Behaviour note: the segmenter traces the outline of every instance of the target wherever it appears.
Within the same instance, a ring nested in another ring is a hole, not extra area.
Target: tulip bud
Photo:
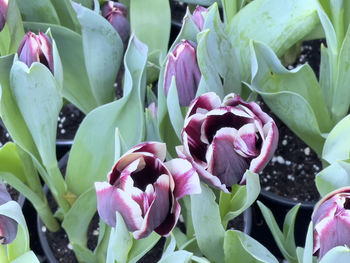
[[[4,215],[0,215],[0,239],[2,244],[8,244],[12,242],[15,238],[17,234],[17,230],[18,226],[16,221],[11,218]],[[5,187],[1,184],[0,185],[0,205],[2,205],[12,200],[11,199],[11,198]]]
[[[183,146],[176,148],[179,157],[189,160],[195,168],[197,172],[206,182],[223,191],[229,193],[235,184],[244,184],[246,181],[245,173],[248,168],[252,172],[259,173],[271,159],[277,147],[278,139],[278,130],[274,121],[269,115],[262,111],[258,104],[252,102],[248,103],[242,100],[238,95],[230,94],[225,98],[224,103],[213,91],[200,96],[194,100],[188,108],[188,112],[184,121],[184,127],[182,131],[182,136]]]
[[[54,73],[54,67],[52,49],[52,42],[50,38],[45,34],[41,32],[37,35],[29,30],[22,40],[19,47],[17,52],[19,57],[19,60],[25,63],[29,68],[33,62],[39,62],[43,64],[49,68],[52,73]]]
[[[164,86],[163,86],[166,97],[171,86],[172,77],[175,76],[176,84],[179,100],[181,106],[188,106],[195,97],[201,77],[201,73],[198,64],[196,54],[196,44],[190,41],[186,40],[182,40],[174,49],[169,55],[165,70],[164,82]]]
[[[0,31],[2,31],[2,30],[5,25],[7,14],[8,4],[8,0],[0,0]]]
[[[314,228],[314,247],[313,252],[318,254],[320,260],[328,251],[337,246],[346,246],[350,247],[350,187],[345,187],[336,190],[330,193],[320,200],[316,206],[312,216],[312,220]]]
[[[204,30],[203,29],[204,21],[203,13],[204,14],[208,12],[208,9],[198,5],[197,4],[196,8],[193,13],[192,18],[193,22],[195,23],[199,30],[200,31]]]
[[[151,117],[156,119],[158,116],[158,108],[154,102],[152,102],[148,107],[148,109],[150,113]]]
[[[118,33],[125,47],[127,46],[128,41],[130,34],[130,25],[128,20],[127,19],[127,11],[126,7],[122,4],[117,2],[109,1],[103,5],[101,9],[103,18],[106,18],[115,29]]]

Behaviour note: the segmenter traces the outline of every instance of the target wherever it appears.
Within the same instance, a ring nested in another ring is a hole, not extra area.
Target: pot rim
[[[270,201],[275,203],[279,203],[287,207],[292,207],[300,203],[300,208],[305,209],[309,209],[313,210],[314,207],[318,201],[297,201],[290,198],[287,198],[274,193],[268,191],[263,189],[261,189],[260,194],[261,196]]]

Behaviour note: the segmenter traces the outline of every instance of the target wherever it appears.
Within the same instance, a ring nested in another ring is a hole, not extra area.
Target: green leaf
[[[297,0],[293,1],[285,0],[254,0],[243,8],[235,15],[230,24],[228,30],[232,45],[237,47],[236,54],[239,59],[241,67],[241,80],[248,81],[250,74],[250,64],[247,58],[251,57],[249,47],[250,40],[254,40],[263,42],[272,48],[279,57],[292,46],[304,38],[318,23],[318,19],[315,4],[313,0]]]
[[[335,262],[340,263],[345,263],[349,262],[350,254],[350,249],[346,246],[337,246],[328,251],[322,258],[319,262],[320,263],[331,263]]]
[[[56,11],[53,4],[52,4],[51,0],[32,1],[29,5],[27,0],[16,0],[20,9],[23,20],[23,21],[40,22],[45,23],[60,24],[60,21]]]
[[[233,219],[239,215],[249,207],[251,206],[258,196],[260,192],[260,188],[259,175],[251,172],[247,169],[246,174],[247,181],[246,185],[234,185],[230,194],[225,193],[220,191],[220,201],[219,203],[220,213],[224,226],[227,226],[228,222]]]
[[[283,234],[281,231],[270,209],[269,209],[259,201],[257,203],[266,222],[273,236],[276,243],[282,254],[286,260],[291,263],[295,262],[295,263],[299,262],[297,260],[296,247],[294,239],[294,228],[295,220],[300,204],[293,207],[288,213],[284,221],[283,228]]]
[[[170,254],[174,252],[176,248],[176,239],[172,231],[168,237],[167,236],[166,241],[163,249],[162,258],[163,258]]]
[[[158,263],[173,263],[182,262],[184,263],[191,262],[191,259],[193,254],[187,251],[183,250],[178,250],[180,251],[174,251],[173,253],[169,254],[164,257],[162,257]]]
[[[299,263],[311,263],[314,261],[313,254],[313,225],[312,221],[311,221],[308,228],[305,244],[302,261],[299,260]]]
[[[225,235],[224,245],[225,257],[225,262],[228,263],[233,261],[237,262],[254,263],[277,263],[278,261],[267,249],[255,240],[249,236],[242,232],[234,230],[228,230]]]
[[[132,236],[129,232],[125,222],[120,214],[116,211],[116,227],[112,228],[108,247],[106,263],[114,263],[115,261],[119,263],[124,263],[128,262],[128,255],[131,248],[133,244],[133,240]]]
[[[179,100],[176,83],[175,76],[173,76],[167,97],[167,104],[169,116],[172,125],[177,135],[179,140],[181,140],[181,135],[182,129],[184,125],[184,120],[179,102]]]
[[[17,60],[13,65],[10,74],[10,81],[12,93],[27,126],[37,147],[44,165],[47,167],[51,167],[57,162],[56,155],[56,139],[57,121],[59,113],[62,107],[62,98],[58,91],[57,83],[52,74],[46,66],[40,63],[35,62],[29,69],[25,64]]]
[[[145,0],[141,1],[137,0],[130,0],[130,18],[131,26],[132,30],[138,38],[148,46],[150,54],[156,51],[161,51],[161,58],[165,56],[168,48],[168,43],[170,34],[171,20],[170,8],[169,1],[159,0]]]
[[[111,24],[99,14],[85,7],[77,5],[76,7],[77,16],[82,27],[82,35],[84,59],[89,81],[92,89],[92,93],[99,106],[109,102],[113,101],[115,88],[114,85],[123,55],[123,44],[118,34]]]
[[[336,161],[321,171],[316,175],[316,183],[317,189],[322,197],[324,196],[332,191],[337,189],[341,187],[348,186],[350,185],[350,159],[340,161]]]
[[[322,157],[325,160],[329,163],[332,163],[339,160],[344,160],[349,158],[350,148],[350,137],[348,136],[350,132],[350,115],[349,115],[336,124],[333,128],[328,135],[323,148]]]
[[[125,56],[124,97],[114,102],[99,107],[88,114],[81,124],[77,132],[71,151],[67,170],[66,181],[70,190],[74,193],[78,195],[92,186],[95,181],[104,181],[108,172],[111,168],[114,162],[115,132],[116,126],[120,134],[125,141],[126,146],[130,148],[143,140],[144,132],[144,107],[143,105],[146,85],[145,81],[144,72],[147,56],[147,49],[145,45],[140,42],[134,37],[131,40]],[[84,178],[83,182],[80,178]]]
[[[36,256],[33,251],[28,251],[17,258],[14,260],[10,262],[12,263],[40,263],[39,259]]]
[[[191,195],[191,207],[193,224],[198,245],[201,251],[210,261],[217,262],[224,262],[224,251],[223,251],[225,231],[221,223],[221,219],[218,205],[215,200],[216,198],[214,194],[208,186],[201,184],[202,191],[201,194]]]
[[[62,226],[67,234],[70,242],[75,250],[76,247],[79,247],[78,251],[74,251],[78,259],[83,262],[96,262],[91,251],[87,247],[87,233],[89,224],[96,212],[97,206],[97,202],[95,189],[92,187],[85,192],[81,194],[70,209],[67,214],[65,214]]]
[[[16,221],[19,225],[17,235],[14,241],[7,245],[7,254],[10,261],[15,259],[23,254],[29,250],[29,234],[25,220],[25,219],[22,213],[20,205],[14,201],[10,201],[0,206],[0,214],[11,218]]]
[[[79,33],[81,28],[75,12],[72,6],[72,2],[68,0],[51,0],[51,2],[54,7],[56,11],[62,26],[66,27],[70,29]],[[42,22],[44,21],[39,21]]]
[[[235,53],[235,51],[225,30],[224,24],[221,21],[217,4],[213,4],[209,9],[205,17],[204,26],[204,30],[198,36],[198,40],[197,57],[200,69],[205,80],[210,88],[210,91],[215,91],[222,99],[223,96],[233,92],[237,94],[241,94],[240,68],[239,61]]]
[[[252,82],[251,89],[261,95],[268,106],[291,130],[311,147],[320,155],[323,146],[324,140],[322,133],[329,132],[333,125],[331,120],[323,97],[316,78],[311,68],[307,64],[296,69],[289,71],[284,68],[272,50],[262,43],[255,42],[251,44],[253,57],[252,60]]]
[[[133,245],[129,253],[129,263],[137,263],[140,258],[141,258],[156,245],[160,238],[160,237],[157,233],[153,231],[148,237],[142,239],[134,240]]]

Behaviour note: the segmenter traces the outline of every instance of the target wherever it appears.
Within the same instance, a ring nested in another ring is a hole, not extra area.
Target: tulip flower
[[[238,95],[231,94],[226,97],[223,104],[215,93],[211,92],[200,96],[191,103],[186,116],[182,133],[183,146],[177,146],[177,152],[180,157],[189,160],[196,169],[201,178],[208,183],[221,190],[227,193],[231,191],[231,187],[235,184],[243,184],[247,181],[244,175],[247,169],[256,173],[260,172],[266,165],[272,157],[277,146],[278,140],[278,132],[276,124],[271,117],[261,110],[260,106],[253,102],[248,103],[243,101]]]
[[[198,28],[200,32],[201,30],[202,32],[204,23],[204,18],[203,14],[207,13],[208,11],[208,9],[201,6],[197,5],[195,10],[194,11],[192,15],[192,19]]]
[[[102,16],[108,20],[118,33],[125,47],[127,46],[128,40],[130,36],[130,25],[128,20],[127,19],[127,11],[126,7],[122,4],[117,2],[112,1],[108,1],[101,7]]]
[[[0,0],[0,30],[1,32],[4,27],[6,22],[6,21],[8,5],[8,0]]]
[[[0,215],[0,239],[2,244],[8,244],[12,242],[15,238],[17,234],[17,231],[18,225],[16,221],[4,215]],[[11,198],[5,187],[1,184],[0,185],[0,205],[2,205],[6,203],[11,200]]]
[[[28,31],[22,40],[19,47],[17,52],[19,57],[19,60],[25,63],[29,68],[33,62],[39,62],[43,64],[49,68],[52,73],[54,73],[54,68],[52,48],[52,42],[50,38],[46,34],[41,32],[37,36],[35,33]]]
[[[190,41],[186,40],[182,40],[174,49],[169,55],[165,70],[164,83],[164,87],[163,85],[165,95],[167,96],[171,83],[173,75],[175,76],[177,91],[178,91],[179,101],[181,106],[188,106],[195,97],[201,77],[201,73],[198,65],[196,53],[196,44]]]
[[[174,159],[165,163],[164,162],[166,154],[166,144],[157,142],[147,142],[136,146],[123,155],[115,165],[108,176],[108,182],[96,182],[95,186],[97,194],[98,212],[101,218],[110,226],[115,227],[116,223],[116,210],[120,213],[124,220],[128,228],[136,239],[143,238],[149,235],[153,230],[160,235],[165,236],[169,234],[176,224],[181,210],[178,200],[186,195],[200,193],[199,177],[189,162],[181,159]]]
[[[330,250],[334,247],[347,245],[346,246],[350,247],[350,187],[344,187],[331,192],[319,201],[315,208],[312,216],[312,220],[314,228],[314,247],[313,252],[317,254],[320,259]]]

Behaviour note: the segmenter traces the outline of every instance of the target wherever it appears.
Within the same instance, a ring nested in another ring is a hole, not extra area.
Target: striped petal
[[[149,235],[153,230],[161,225],[167,217],[171,210],[172,204],[170,199],[169,201],[169,195],[171,194],[170,187],[170,177],[164,174],[159,177],[157,181],[153,184],[155,191],[155,197],[153,202],[150,206],[147,212],[144,217],[144,219],[140,228],[133,232],[134,238],[137,239],[143,238]]]
[[[210,92],[202,95],[197,98],[198,99],[193,100],[189,107],[186,117],[187,118],[192,115],[198,112],[204,113],[221,106],[221,101],[218,95],[217,96],[214,92]]]
[[[100,216],[106,223],[112,227],[116,227],[116,211],[118,211],[122,216],[125,222],[128,227],[129,231],[135,231],[141,227],[142,223],[142,212],[140,207],[137,202],[132,199],[130,195],[120,189],[112,186],[106,182],[96,182],[95,187],[97,195],[97,206],[98,212]]]
[[[18,225],[16,221],[4,215],[0,215],[0,239],[2,244],[8,244],[12,242],[16,237],[18,228]],[[2,205],[12,200],[9,194],[4,186],[0,184],[0,205]]]
[[[193,167],[189,161],[182,159],[177,158],[172,160],[165,163],[165,165],[170,172],[175,182],[174,195],[176,199],[180,199],[186,195],[195,194],[199,194],[201,191],[200,183],[198,175]]]
[[[125,153],[123,156],[126,156],[130,154],[131,153],[141,153],[139,152],[145,153],[149,153],[153,155],[157,158],[158,158],[162,161],[164,161],[166,157],[166,145],[165,143],[157,142],[145,142],[135,146]]]

